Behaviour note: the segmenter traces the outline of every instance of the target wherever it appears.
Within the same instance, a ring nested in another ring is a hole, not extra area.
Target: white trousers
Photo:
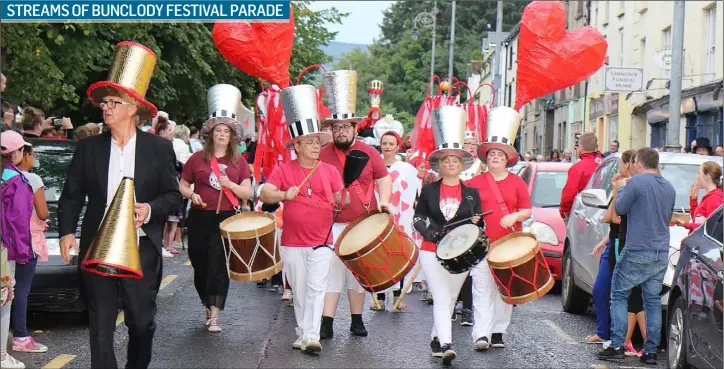
[[[326,292],[331,293],[341,293],[346,284],[347,289],[360,293],[365,293],[364,289],[357,280],[353,274],[335,254],[330,263]],[[337,239],[347,225],[349,223],[334,223],[332,229],[333,239],[336,244]]]
[[[510,324],[513,306],[505,302],[500,295],[494,278],[485,258],[471,270],[472,282],[473,306],[475,323],[473,327],[472,336],[473,342],[482,337],[487,337],[490,341],[492,333],[505,333],[509,324]]]
[[[7,354],[7,349],[9,342],[9,334],[12,300],[9,300],[0,310],[0,354],[4,355]],[[6,273],[11,277],[9,278],[14,278],[15,270],[15,261],[8,261],[9,269]]]
[[[319,341],[320,335],[321,320],[324,303],[324,298],[330,263],[334,254],[333,250],[327,247],[321,247],[315,250],[310,247],[293,247],[281,246],[282,259],[287,279],[294,293],[294,309],[297,326],[297,334],[304,339]]]
[[[457,274],[452,274],[443,267],[438,261],[434,252],[426,251],[421,250],[419,258],[423,269],[427,278],[428,289],[432,294],[434,302],[433,307],[433,326],[431,338],[438,337],[439,342],[443,345],[452,343],[452,323],[451,319],[459,292],[464,282],[468,275],[468,272]]]

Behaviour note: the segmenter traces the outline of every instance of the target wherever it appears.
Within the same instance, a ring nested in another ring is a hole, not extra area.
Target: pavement
[[[442,366],[441,361],[430,356],[429,344],[432,321],[432,306],[419,300],[419,294],[411,292],[405,300],[409,307],[405,312],[375,312],[365,309],[364,320],[370,334],[367,338],[354,337],[348,332],[350,320],[346,299],[340,301],[334,339],[322,341],[323,350],[319,356],[310,356],[290,348],[295,339],[293,309],[282,302],[280,294],[257,287],[255,283],[232,282],[225,311],[221,315],[222,333],[208,333],[203,323],[204,312],[193,285],[193,271],[183,251],[171,259],[165,259],[163,281],[158,300],[157,330],[154,342],[152,368],[437,368]],[[595,331],[595,316],[591,313],[584,315],[573,315],[562,312],[559,294],[550,294],[534,302],[514,307],[512,322],[505,337],[506,348],[479,353],[474,351],[470,328],[453,321],[454,347],[458,355],[452,367],[499,368],[655,368],[640,363],[636,357],[617,363],[599,361],[594,357],[601,345],[588,345],[580,343],[585,336]],[[91,365],[87,326],[77,314],[31,313],[28,323],[37,341],[49,346],[49,352],[41,354],[11,353],[29,368],[86,368]],[[120,314],[115,336],[116,352],[120,368],[125,365],[127,331]],[[664,352],[659,357],[659,368],[668,368]],[[372,303],[368,294],[366,306]]]

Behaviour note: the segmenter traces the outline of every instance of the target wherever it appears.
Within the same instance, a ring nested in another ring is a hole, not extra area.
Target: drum
[[[489,246],[489,242],[487,237],[478,226],[471,224],[464,224],[452,230],[439,241],[436,251],[436,256],[441,265],[452,274],[460,274],[468,271],[485,257]]]
[[[261,212],[248,212],[231,216],[220,223],[220,231],[227,261],[227,267],[230,278],[237,281],[258,281],[273,276],[282,270],[281,254],[277,242],[277,236],[275,218],[272,214]]]
[[[417,262],[419,251],[414,243],[394,222],[393,217],[386,213],[373,212],[362,216],[348,224],[335,242],[335,252],[340,259],[355,276],[364,289],[373,293],[385,290],[400,282],[409,272]]]
[[[487,256],[487,261],[499,291],[504,301],[510,304],[521,304],[537,300],[549,292],[554,284],[554,280],[534,234],[523,232],[517,232],[508,235],[494,242],[491,246]]]

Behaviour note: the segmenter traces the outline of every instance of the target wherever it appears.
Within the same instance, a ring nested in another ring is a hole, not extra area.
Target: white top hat
[[[210,88],[207,95],[208,101],[208,109],[210,118],[204,123],[202,130],[202,135],[209,135],[218,124],[225,124],[231,129],[234,135],[234,140],[238,142],[242,137],[242,131],[241,126],[238,121],[240,119],[242,110],[241,93],[235,86],[226,84],[219,84]]]
[[[319,137],[322,145],[326,144],[330,139],[329,135],[320,131],[320,126],[317,99],[317,91],[315,87],[311,85],[298,85],[284,88],[280,94],[280,98],[286,120],[291,138],[286,144],[287,148],[291,148],[296,141],[303,137]]]
[[[432,125],[435,142],[437,149],[430,154],[429,161],[431,169],[436,172],[440,173],[440,162],[444,157],[452,155],[460,157],[463,162],[462,171],[467,170],[473,164],[474,158],[470,153],[463,149],[466,129],[467,113],[463,108],[456,106],[443,106],[433,110],[432,119]]]
[[[517,111],[509,107],[499,106],[490,110],[487,121],[487,137],[485,141],[479,148],[479,158],[485,163],[488,151],[492,149],[498,149],[502,151],[506,154],[508,159],[507,166],[514,166],[518,160],[518,152],[513,146],[519,129],[521,117]]]
[[[324,124],[331,124],[337,122],[359,122],[362,118],[357,115],[356,108],[357,82],[357,72],[352,70],[338,70],[324,74],[325,93],[327,97],[328,107],[331,113],[329,118],[325,119]]]
[[[404,130],[402,123],[394,119],[392,115],[388,114],[384,118],[379,120],[374,124],[373,133],[375,138],[379,141],[385,132],[392,131],[398,134],[402,138]]]

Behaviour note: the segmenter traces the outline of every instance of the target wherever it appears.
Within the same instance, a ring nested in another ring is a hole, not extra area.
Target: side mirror
[[[584,204],[589,207],[593,207],[601,209],[607,209],[609,205],[608,197],[605,190],[601,189],[588,189],[581,192],[581,199]]]

